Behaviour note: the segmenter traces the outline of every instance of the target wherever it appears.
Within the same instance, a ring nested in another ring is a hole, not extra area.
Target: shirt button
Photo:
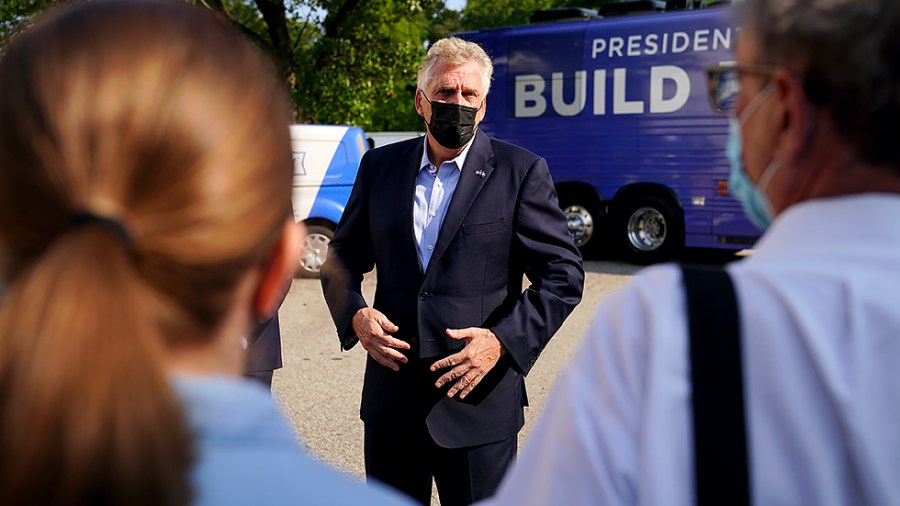
[[[430,251],[432,251],[434,248],[434,246],[430,245],[426,248]]]
[[[435,214],[437,213],[433,212],[429,214],[431,215],[430,216],[433,218],[437,215]]]

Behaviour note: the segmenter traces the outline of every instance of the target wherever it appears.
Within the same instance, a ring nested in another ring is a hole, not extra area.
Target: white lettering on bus
[[[598,39],[593,39],[592,44],[593,44],[592,49],[592,58],[596,58],[598,54],[603,54],[606,50],[607,44],[606,39],[596,38]]]
[[[720,47],[728,49],[731,48],[731,29],[725,31],[717,30],[713,31],[713,50],[716,50]]]
[[[690,97],[691,85],[687,72],[680,67],[668,65],[650,67],[649,91],[642,100],[630,95],[636,92],[633,86],[629,89],[627,85],[627,68],[613,68],[612,85],[612,115],[642,114],[648,109],[651,114],[673,113],[684,107]],[[550,106],[557,115],[567,117],[579,115],[584,111],[588,99],[587,70],[576,70],[568,80],[565,72],[554,72],[550,79]],[[515,76],[514,95],[514,113],[516,118],[531,118],[543,116],[548,111],[548,101],[545,95],[547,84],[545,78],[538,74],[524,74]],[[592,74],[592,115],[606,115],[607,85],[607,69],[595,69]],[[665,93],[667,81],[671,83],[669,97]],[[567,102],[564,97],[569,93],[572,98]]]
[[[647,48],[645,51],[645,54],[650,55],[655,55],[659,49],[657,41],[658,37],[659,38],[658,34],[649,34],[645,39],[645,44]]]
[[[606,81],[606,70],[600,69],[594,69],[594,97],[604,97],[600,99],[595,98],[593,105],[593,115],[605,115]]]
[[[627,52],[628,56],[640,56],[640,43],[641,35],[633,35],[628,37]]]
[[[644,102],[640,101],[629,101],[626,97],[626,77],[627,69],[621,68],[614,69],[613,86],[613,115],[626,114],[642,114],[644,111]]]
[[[675,112],[682,108],[688,101],[690,93],[690,81],[688,75],[682,68],[675,66],[658,66],[656,67],[651,67],[650,90],[650,113],[670,113]],[[663,95],[665,80],[670,80],[674,82],[675,86],[675,92],[673,96],[667,99]]]
[[[681,53],[686,51],[690,46],[690,38],[688,34],[684,32],[676,32],[672,34],[672,53]]]
[[[540,75],[533,74],[515,76],[515,117],[538,117],[544,114],[547,105],[546,100],[542,94],[545,88],[545,84],[544,80]]]
[[[586,71],[581,70],[575,72],[574,85],[574,96],[572,102],[566,103],[563,97],[565,80],[563,72],[556,72],[552,74],[551,92],[553,109],[561,116],[574,116],[580,113],[584,109],[586,98]]]
[[[715,51],[720,49],[731,50],[732,28],[716,29],[698,29],[691,32],[682,31],[644,34],[636,34],[625,37],[616,36],[607,38],[596,38],[591,40],[591,59],[634,57],[661,54],[676,54],[688,51],[700,52]]]
[[[710,50],[708,44],[709,30],[696,30],[693,45],[693,52],[702,52]]]
[[[614,56],[622,57],[622,53],[621,50],[624,44],[623,38],[619,37],[612,37],[609,42],[610,52],[610,57]]]

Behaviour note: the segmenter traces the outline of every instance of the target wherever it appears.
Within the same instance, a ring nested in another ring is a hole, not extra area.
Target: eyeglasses
[[[735,104],[740,88],[740,74],[749,74],[770,77],[774,71],[774,67],[760,64],[739,65],[735,62],[724,62],[717,65],[707,68],[708,82],[708,91],[712,106],[716,112],[725,113],[730,113],[734,111]]]

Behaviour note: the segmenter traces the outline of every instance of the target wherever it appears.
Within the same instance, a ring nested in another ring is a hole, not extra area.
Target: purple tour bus
[[[750,248],[761,233],[745,217],[738,202],[728,195],[729,164],[725,154],[728,118],[712,110],[708,96],[706,67],[732,59],[737,35],[731,7],[712,8],[597,18],[595,10],[575,9],[576,18],[457,34],[480,44],[493,57],[495,71],[482,128],[493,136],[526,147],[547,160],[569,228],[579,247],[586,253],[614,246],[632,262],[651,263],[675,258],[684,247],[736,249]],[[555,14],[570,15],[572,10],[560,10]],[[543,10],[543,19],[555,17]],[[656,5],[662,2],[629,2]]]

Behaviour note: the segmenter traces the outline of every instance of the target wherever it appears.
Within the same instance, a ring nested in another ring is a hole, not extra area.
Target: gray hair
[[[757,46],[760,62],[783,66],[798,74],[810,102],[825,109],[837,131],[861,161],[876,165],[891,165],[900,169],[900,0],[747,0],[742,6],[743,26]]]
[[[490,58],[482,48],[476,43],[453,37],[449,37],[438,40],[430,47],[418,70],[417,83],[418,88],[424,91],[426,86],[431,80],[433,76],[433,69],[439,58],[444,64],[454,66],[462,65],[472,61],[477,62],[481,67],[484,95],[488,95],[493,71],[493,66]]]

